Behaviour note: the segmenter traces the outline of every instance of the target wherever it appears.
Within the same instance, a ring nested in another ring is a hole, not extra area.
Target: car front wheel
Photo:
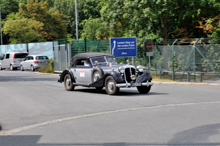
[[[68,74],[66,74],[64,78],[64,84],[65,88],[67,91],[71,91],[74,90],[75,86],[74,87],[72,83],[71,76]]]
[[[113,77],[112,76],[108,76],[105,81],[105,86],[106,92],[110,95],[114,95],[118,93],[119,91],[119,89],[116,85],[116,83]]]
[[[138,86],[137,89],[138,90],[140,94],[146,94],[150,91],[151,87],[152,86],[146,87],[148,86]]]

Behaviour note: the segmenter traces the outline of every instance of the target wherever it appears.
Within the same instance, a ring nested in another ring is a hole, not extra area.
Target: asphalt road
[[[23,72],[19,71],[0,71],[0,130],[0,146],[59,146],[57,145],[70,146],[82,145],[89,146],[143,146],[158,145],[163,146],[167,145],[178,146],[188,145],[199,146],[209,145],[214,146],[220,145],[220,87],[210,86],[163,85],[155,84],[149,93],[150,94],[142,95],[137,92],[136,88],[122,89],[119,95],[115,96],[108,96],[103,88],[102,92],[91,88],[76,87],[74,91],[65,91],[63,84],[57,83],[58,76],[38,75],[28,71]]]

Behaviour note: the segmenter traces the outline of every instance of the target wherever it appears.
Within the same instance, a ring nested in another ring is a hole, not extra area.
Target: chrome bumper
[[[150,82],[145,82],[141,83],[124,83],[116,84],[117,87],[134,87],[141,86],[145,86],[150,87],[148,86],[153,86],[154,83]]]

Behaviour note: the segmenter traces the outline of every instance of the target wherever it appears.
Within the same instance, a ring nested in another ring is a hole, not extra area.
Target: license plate
[[[141,86],[141,83],[131,83],[131,86]]]

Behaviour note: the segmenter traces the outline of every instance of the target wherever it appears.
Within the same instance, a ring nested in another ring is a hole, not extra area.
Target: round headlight
[[[137,68],[139,72],[143,72],[144,68],[143,66],[137,66]]]
[[[119,69],[120,73],[124,73],[125,72],[125,68],[123,67],[119,67]]]
[[[134,80],[136,79],[136,76],[135,75],[131,75],[131,79]]]

